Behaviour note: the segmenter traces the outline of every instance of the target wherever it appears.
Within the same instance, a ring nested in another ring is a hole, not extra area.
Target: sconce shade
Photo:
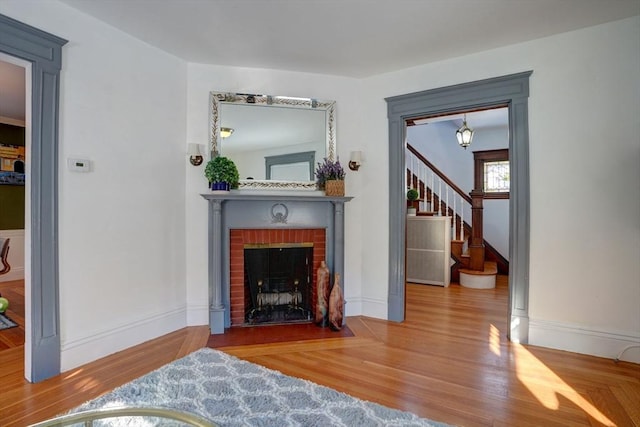
[[[201,154],[199,149],[199,145],[194,143],[189,143],[188,146],[188,154],[190,157],[189,159],[191,164],[195,166],[199,166],[203,161],[203,157]]]
[[[234,129],[233,128],[221,127],[220,130],[220,134],[221,138],[228,138],[234,131]]]
[[[359,168],[361,163],[362,153],[361,151],[352,151],[350,155],[349,168],[354,171],[357,171]]]
[[[463,125],[456,131],[456,135],[459,145],[466,149],[471,144],[474,132],[472,129],[467,126],[466,115],[463,121]]]

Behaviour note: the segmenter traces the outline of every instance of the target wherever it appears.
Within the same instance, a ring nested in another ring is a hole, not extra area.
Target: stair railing
[[[471,218],[472,200],[470,196],[466,194],[412,146],[408,144],[405,152],[407,172],[406,188],[415,188],[420,194],[420,199],[419,211],[430,211],[438,215],[452,217],[452,240],[465,240],[464,225],[464,218]]]

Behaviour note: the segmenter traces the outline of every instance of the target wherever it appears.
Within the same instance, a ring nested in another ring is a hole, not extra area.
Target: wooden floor
[[[546,349],[509,343],[506,338],[506,307],[508,296],[504,277],[495,290],[466,289],[454,284],[447,288],[411,284],[407,288],[407,319],[403,324],[362,317],[348,317],[348,326],[355,336],[290,342],[231,346],[219,349],[244,359],[348,393],[354,396],[412,412],[424,417],[461,426],[640,426],[640,365]],[[23,351],[21,346],[0,352],[0,425],[5,426],[23,426],[55,415],[206,345],[209,338],[207,327],[193,327],[184,329],[105,358],[38,384],[28,384],[22,378]]]

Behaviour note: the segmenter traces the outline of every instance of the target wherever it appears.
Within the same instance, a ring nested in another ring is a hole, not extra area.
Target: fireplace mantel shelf
[[[208,200],[219,200],[223,201],[228,200],[262,201],[272,201],[276,200],[283,201],[310,202],[347,202],[354,198],[349,196],[335,196],[313,195],[307,195],[299,193],[291,194],[286,194],[282,192],[273,192],[265,191],[261,193],[256,192],[246,193],[242,191],[233,191],[226,193],[202,193],[201,196]]]

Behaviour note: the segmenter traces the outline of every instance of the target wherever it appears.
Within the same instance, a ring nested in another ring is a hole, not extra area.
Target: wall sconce
[[[350,170],[357,171],[361,165],[362,152],[360,151],[352,151],[350,155],[350,160],[348,165]]]
[[[200,152],[199,147],[199,145],[194,143],[189,143],[188,146],[188,153],[190,162],[193,166],[197,166],[201,165],[203,161],[203,157]]]
[[[234,131],[234,129],[233,128],[221,127],[220,130],[220,134],[221,138],[228,138]]]

